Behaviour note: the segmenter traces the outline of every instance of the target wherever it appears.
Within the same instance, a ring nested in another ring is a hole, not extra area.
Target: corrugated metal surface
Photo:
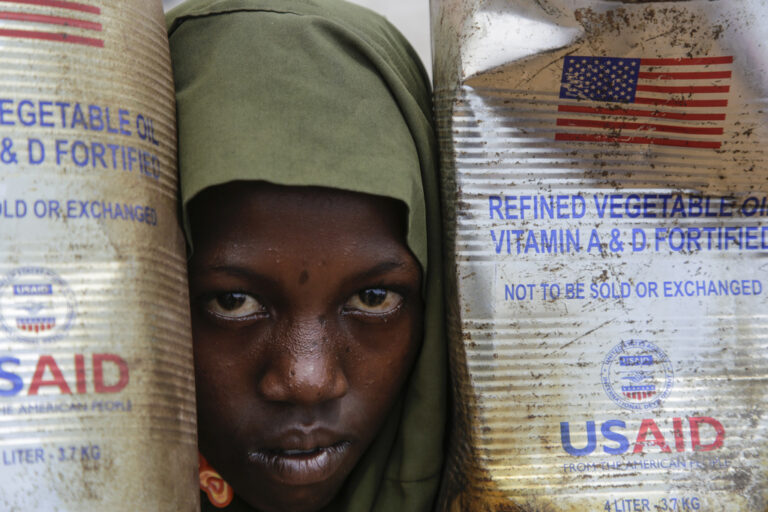
[[[758,510],[768,509],[767,427],[768,265],[768,172],[765,159],[768,53],[764,45],[768,8],[764,1],[727,2],[469,1],[432,2],[437,109],[453,286],[451,326],[452,359],[458,407],[449,479],[442,494],[444,510]]]
[[[177,222],[174,96],[161,1],[144,0],[98,1],[18,0],[0,3],[0,202],[0,508],[7,511],[160,510],[197,510],[195,408],[184,245]]]

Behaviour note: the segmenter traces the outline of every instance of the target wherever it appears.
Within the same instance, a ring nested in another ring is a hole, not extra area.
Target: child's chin
[[[280,488],[264,489],[267,495],[240,496],[243,500],[256,510],[260,512],[317,512],[330,503],[339,490],[341,484],[333,486],[328,485],[322,486],[316,484],[310,486],[288,489]]]

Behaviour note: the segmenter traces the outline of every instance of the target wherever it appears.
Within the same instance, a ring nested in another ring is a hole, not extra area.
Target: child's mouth
[[[249,459],[263,467],[282,483],[296,486],[314,484],[330,478],[343,463],[349,450],[350,445],[349,441],[341,441],[330,445],[307,448],[284,448],[257,450],[250,454]]]
[[[292,457],[297,456],[295,457],[310,456],[316,454],[324,449],[319,447],[314,449],[308,450],[286,450],[277,452],[275,453],[281,454],[288,457]]]

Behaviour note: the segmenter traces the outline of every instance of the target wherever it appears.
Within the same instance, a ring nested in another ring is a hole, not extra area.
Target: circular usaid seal
[[[665,353],[655,345],[645,340],[630,340],[622,342],[611,349],[604,359],[601,371],[601,378],[602,384],[607,394],[615,403],[624,408],[635,410],[648,410],[660,406],[662,401],[669,396],[674,382],[674,374],[671,362]]]
[[[75,296],[64,280],[51,270],[40,267],[26,267],[14,270],[0,282],[0,326],[15,339],[21,341],[53,341],[64,336],[73,323],[75,315]]]

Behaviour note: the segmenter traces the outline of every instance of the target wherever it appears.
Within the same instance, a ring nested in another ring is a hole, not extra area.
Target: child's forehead
[[[386,276],[390,279],[420,280],[421,268],[408,247],[405,237],[404,206],[396,200],[342,190],[313,187],[289,187],[264,184],[239,183],[220,187],[195,199],[190,208],[194,250],[189,266],[192,281],[239,287],[244,283],[257,284],[260,290],[286,297],[300,288],[302,300],[324,297],[329,293],[350,293],[349,287],[355,288]],[[317,291],[316,295],[306,295],[310,288]]]
[[[198,244],[255,243],[261,246],[277,245],[281,242],[295,240],[328,242],[327,237],[331,236],[354,247],[374,238],[389,238],[405,245],[405,205],[394,199],[338,189],[313,186],[286,186],[260,182],[234,182],[207,189],[190,203],[190,221],[196,250],[204,249]]]
[[[405,204],[400,201],[387,197],[329,187],[310,185],[281,185],[260,181],[235,181],[205,189],[192,200],[189,205],[193,215],[192,221],[196,220],[194,216],[224,215],[249,210],[267,217],[277,217],[285,215],[304,215],[308,220],[341,211],[354,215],[360,215],[371,210],[379,210],[385,216],[399,219],[408,212]]]

